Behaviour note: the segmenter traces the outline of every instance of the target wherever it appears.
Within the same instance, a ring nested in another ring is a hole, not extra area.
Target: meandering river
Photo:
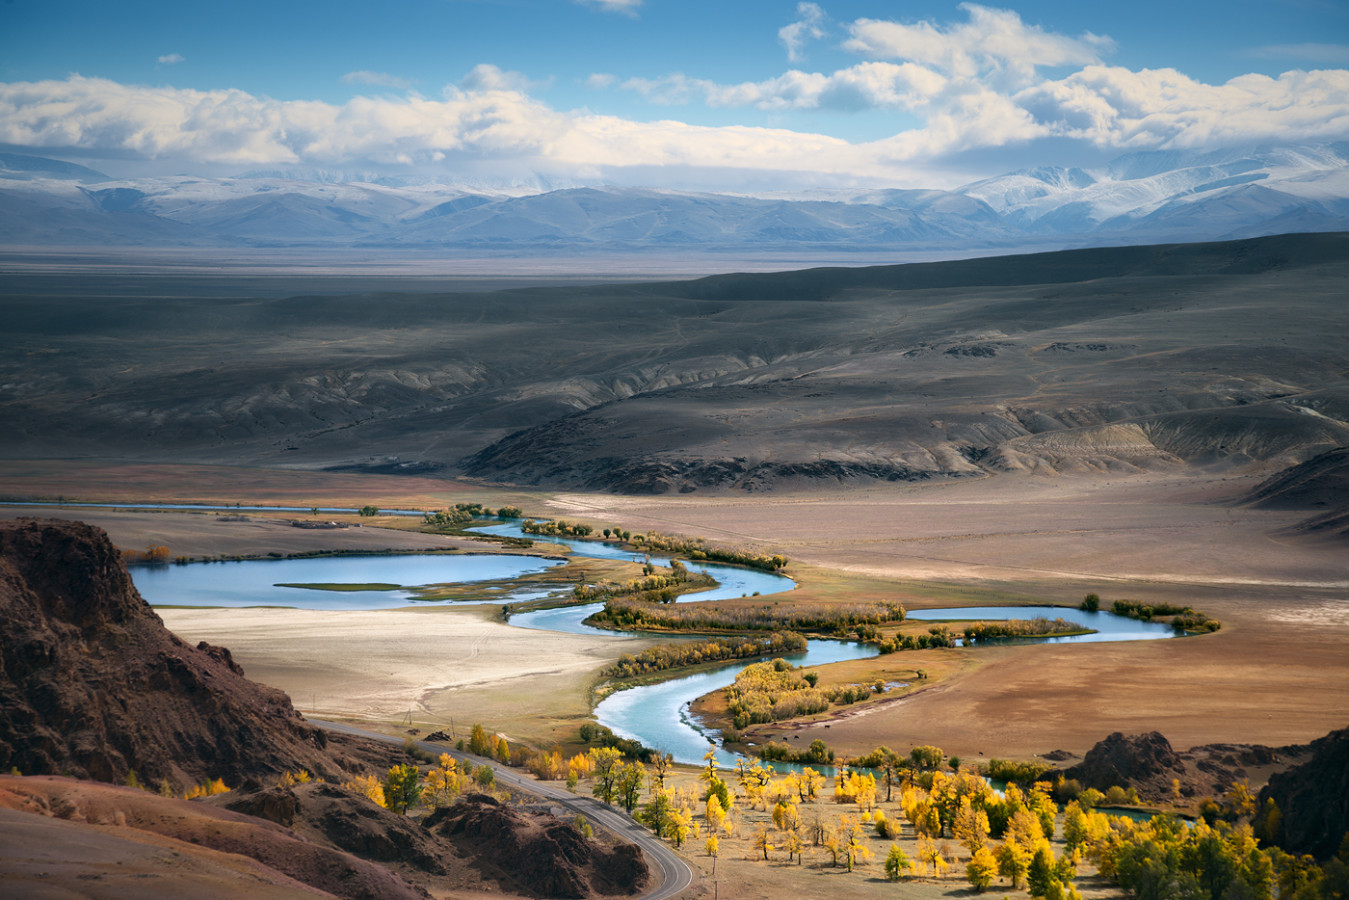
[[[406,588],[341,591],[282,587],[286,584],[421,585],[499,580],[540,572],[560,561],[513,555],[397,554],[266,560],[135,568],[132,574],[138,589],[151,605],[210,606],[281,606],[314,609],[380,609],[427,605]],[[730,684],[747,661],[739,661],[708,671],[612,693],[595,708],[596,719],[618,734],[671,753],[677,762],[698,764],[715,738],[690,717],[689,706],[695,698]],[[987,607],[956,610],[916,610],[909,613],[911,619],[975,618],[988,620],[1036,615],[1065,618],[1096,630],[1094,634],[1046,639],[1053,641],[1110,641],[1167,638],[1174,634],[1168,626],[1133,621],[1107,613],[1090,613],[1062,608]],[[782,593],[797,587],[789,577],[746,568],[708,563],[688,563],[689,569],[706,572],[719,583],[714,589],[682,595],[678,602],[705,601]],[[611,543],[523,534],[518,523],[510,522],[473,529],[486,534],[521,537],[566,546],[574,555],[596,558],[650,560],[657,565],[668,565],[668,559],[623,549]],[[513,626],[577,633],[612,633],[581,624],[602,603],[517,614],[509,620]],[[788,655],[798,665],[811,666],[874,656],[877,648],[864,644],[830,640],[810,640],[806,652]],[[534,589],[510,594],[495,602],[516,603],[548,593]],[[717,748],[720,765],[733,765],[735,756]]]

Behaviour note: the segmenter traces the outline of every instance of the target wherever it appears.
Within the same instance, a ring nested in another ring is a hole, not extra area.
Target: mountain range
[[[487,189],[477,185],[424,183],[363,173],[280,171],[248,173],[235,177],[164,176],[118,179],[66,161],[0,153],[0,245],[23,247],[365,248],[392,251],[560,254],[659,250],[812,249],[843,253],[901,248],[925,251],[1038,249],[1244,238],[1271,234],[1349,230],[1349,142],[1305,146],[1246,148],[1215,152],[1150,151],[1125,155],[1098,169],[1040,167],[989,178],[951,190],[892,190],[816,193],[806,196],[752,196],[609,187]]]

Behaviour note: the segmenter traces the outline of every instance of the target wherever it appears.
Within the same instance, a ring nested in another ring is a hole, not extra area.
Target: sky
[[[366,173],[496,185],[616,184],[674,189],[758,192],[867,187],[949,187],[1031,165],[1095,165],[1139,149],[1200,151],[1255,144],[1349,140],[1349,3],[1344,0],[1138,0],[1108,4],[1030,1],[1002,4],[875,0],[765,2],[758,0],[445,0],[301,3],[290,0],[215,2],[0,0],[0,150],[71,160],[114,175],[229,174],[263,171]]]

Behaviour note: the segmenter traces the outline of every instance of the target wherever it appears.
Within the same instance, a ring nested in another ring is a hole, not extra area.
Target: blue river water
[[[220,606],[281,606],[315,609],[384,609],[421,605],[406,588],[432,584],[480,582],[540,572],[561,561],[502,554],[464,555],[402,554],[396,555],[322,557],[293,560],[267,560],[134,568],[132,577],[143,596],[153,605]],[[688,706],[695,698],[729,685],[747,661],[738,661],[709,671],[615,692],[598,704],[595,719],[620,735],[672,754],[676,762],[698,764],[711,745],[721,765],[732,765],[736,757],[717,747],[716,735],[691,719]],[[910,611],[909,619],[939,620],[1061,617],[1097,630],[1096,634],[1048,640],[1114,641],[1165,638],[1174,634],[1167,626],[1059,607],[972,607],[967,609]],[[719,583],[716,588],[680,596],[681,603],[784,593],[797,585],[785,576],[735,566],[690,562],[689,569],[707,572]],[[596,558],[650,560],[656,565],[668,565],[668,559],[630,551],[608,542],[525,535],[515,521],[473,529],[481,533],[528,538],[565,547],[574,555]],[[613,634],[581,624],[601,603],[516,614],[509,620],[512,626],[584,634]],[[805,652],[786,655],[794,664],[812,666],[877,655],[874,646],[835,640],[810,640]],[[279,586],[284,583],[397,584],[398,590],[337,592]],[[539,590],[516,592],[497,602],[514,603],[539,596]]]
[[[133,579],[142,596],[153,605],[244,607],[277,606],[321,610],[362,610],[399,608],[414,605],[444,605],[455,601],[415,601],[412,593],[404,587],[396,590],[329,591],[280,586],[286,584],[392,584],[409,587],[447,583],[470,583],[507,578],[541,572],[564,561],[502,554],[466,555],[432,554],[399,554],[395,555],[350,555],[296,559],[251,560],[133,568]],[[516,593],[510,599],[517,602],[525,598]]]

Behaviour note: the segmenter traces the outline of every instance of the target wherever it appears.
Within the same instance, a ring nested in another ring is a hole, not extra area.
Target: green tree
[[[883,746],[878,748],[873,752],[879,756],[879,767],[882,772],[886,790],[886,803],[891,802],[893,786],[901,781],[902,774],[906,769],[904,757],[887,747]]]
[[[658,837],[666,837],[673,808],[670,792],[664,789],[657,789],[652,797],[637,816],[638,820],[647,825]]]
[[[944,752],[939,748],[928,745],[924,745],[911,749],[910,756],[913,766],[917,769],[924,771],[932,771],[938,769],[942,764],[944,757]]]
[[[913,866],[912,862],[897,843],[892,845],[884,863],[885,873],[888,880],[893,881],[899,881],[904,874]]]
[[[592,748],[588,753],[592,757],[594,781],[593,794],[607,804],[612,804],[616,796],[621,753],[615,748]]]
[[[388,772],[384,781],[383,787],[387,808],[396,813],[403,814],[420,799],[422,792],[420,771],[414,765],[395,765]]]
[[[379,508],[373,505],[365,505],[360,508],[358,512],[361,517],[371,517],[378,516],[380,512]]]
[[[1032,857],[1027,870],[1027,878],[1028,890],[1032,897],[1045,898],[1050,890],[1050,882],[1057,881],[1055,862],[1052,850],[1047,841],[1040,841]]]
[[[620,802],[624,809],[631,814],[636,807],[640,798],[641,789],[646,779],[647,774],[643,765],[639,762],[624,763],[618,770],[616,781],[617,794]]]

